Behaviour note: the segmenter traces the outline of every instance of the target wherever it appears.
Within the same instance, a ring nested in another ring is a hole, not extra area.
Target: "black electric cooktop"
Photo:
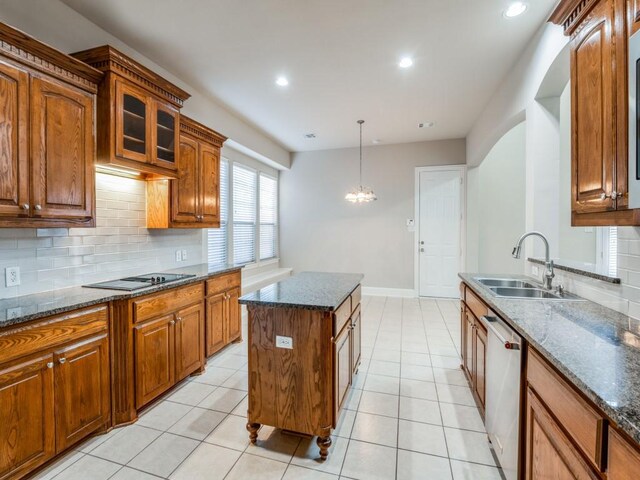
[[[196,277],[192,274],[151,273],[143,275],[124,278],[117,280],[108,281],[85,285],[83,287],[91,288],[106,289],[132,291],[148,287],[150,286],[173,282],[187,278]]]

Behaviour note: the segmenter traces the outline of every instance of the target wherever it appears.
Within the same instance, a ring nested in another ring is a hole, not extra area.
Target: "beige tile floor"
[[[244,479],[267,480],[395,479],[400,480],[499,480],[501,476],[489,447],[482,422],[459,364],[460,327],[458,301],[446,300],[363,297],[363,361],[334,436],[329,459],[323,463],[317,459],[318,451],[314,440],[285,434],[266,425],[260,432],[258,446],[250,445],[245,427],[247,376],[246,343],[234,345],[210,359],[205,374],[189,379],[142,416],[137,423],[88,440],[35,477],[39,479],[74,480],[151,480],[155,479],[190,480]]]

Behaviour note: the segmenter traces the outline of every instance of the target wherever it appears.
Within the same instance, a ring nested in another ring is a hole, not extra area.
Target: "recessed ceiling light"
[[[430,128],[434,126],[435,124],[435,122],[429,121],[427,122],[419,123],[418,126],[420,128]]]
[[[288,86],[289,82],[287,78],[283,76],[281,76],[276,79],[276,84],[283,87],[286,86]]]
[[[408,57],[404,57],[399,61],[398,66],[401,68],[408,68],[412,66],[413,65],[413,61],[412,58]]]
[[[506,18],[511,18],[516,17],[522,14],[527,10],[528,6],[525,2],[517,1],[511,3],[503,13]]]

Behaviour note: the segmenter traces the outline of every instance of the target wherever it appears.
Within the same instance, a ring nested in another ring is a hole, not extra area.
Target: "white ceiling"
[[[202,92],[212,96],[292,151],[300,151],[357,146],[358,138],[357,119],[364,118],[364,142],[380,139],[383,144],[464,137],[538,27],[544,22],[557,0],[530,0],[526,14],[509,20],[501,15],[510,0],[102,0],[63,0],[66,4]],[[404,71],[396,63],[404,54],[414,57],[414,66]],[[291,83],[285,89],[275,85],[275,78],[285,74]],[[418,129],[418,122],[435,121],[435,127]],[[318,135],[314,140],[303,138],[309,131]]]

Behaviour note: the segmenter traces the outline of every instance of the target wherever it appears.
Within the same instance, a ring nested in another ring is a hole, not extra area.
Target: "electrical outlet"
[[[293,339],[290,337],[280,336],[276,336],[276,347],[279,348],[289,349],[293,349]]]
[[[184,249],[182,251],[182,260],[185,261],[187,260],[187,251],[188,250]]]
[[[176,262],[181,262],[182,260],[182,251],[180,250],[176,250],[175,253],[175,258]]]
[[[7,319],[14,319],[18,317],[22,314],[22,308],[20,307],[13,307],[15,308],[11,308],[7,309],[6,314]]]
[[[539,274],[539,270],[538,266],[534,266],[536,265],[532,266],[531,271],[534,276],[537,276]]]
[[[20,267],[7,267],[5,270],[6,287],[18,286],[21,283],[20,278]]]

